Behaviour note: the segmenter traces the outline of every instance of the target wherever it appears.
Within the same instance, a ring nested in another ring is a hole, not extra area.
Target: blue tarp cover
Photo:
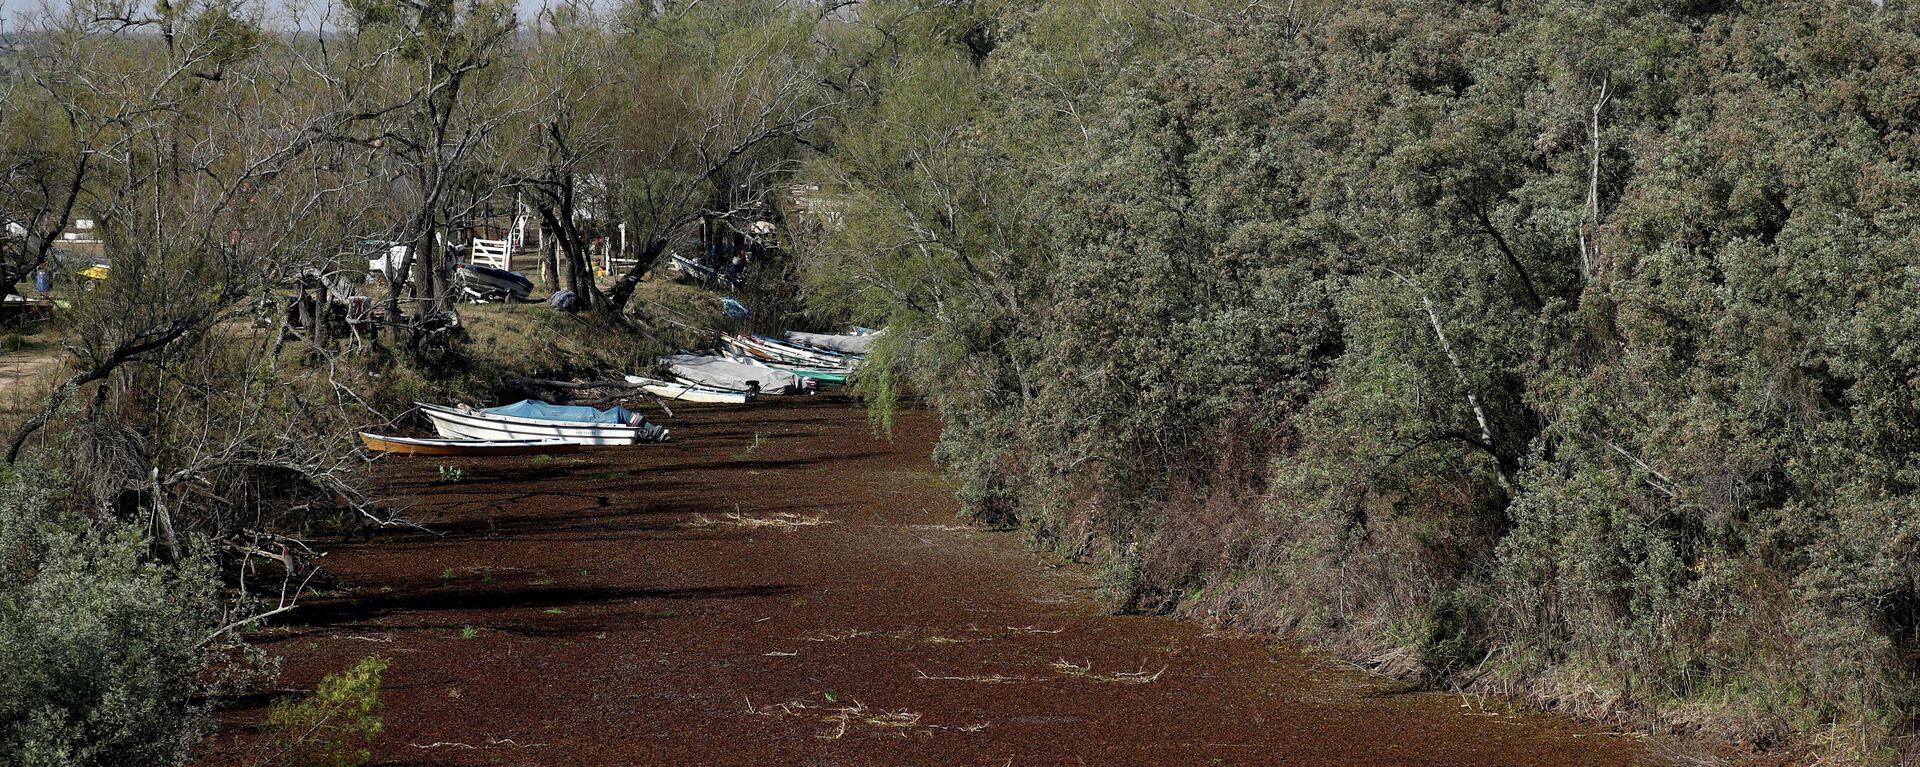
[[[543,401],[528,399],[509,405],[484,409],[488,413],[534,419],[626,425],[634,414],[619,405],[605,412],[589,406],[569,406],[552,404]]]

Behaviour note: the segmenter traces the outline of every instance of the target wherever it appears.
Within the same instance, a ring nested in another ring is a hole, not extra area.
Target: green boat
[[[769,364],[769,367],[782,370],[804,378],[813,380],[822,385],[842,386],[846,384],[849,373],[841,371],[829,371]]]

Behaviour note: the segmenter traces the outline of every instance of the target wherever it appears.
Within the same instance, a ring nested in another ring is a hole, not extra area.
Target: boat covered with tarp
[[[618,405],[606,410],[585,406],[560,405],[532,399],[527,399],[508,405],[486,408],[481,411],[489,414],[552,421],[624,425],[634,425],[646,421],[644,416]]]
[[[878,333],[851,334],[824,334],[789,331],[784,334],[788,342],[806,347],[851,355],[864,355],[870,352],[873,346],[879,339]]]
[[[738,363],[788,373],[815,382],[818,387],[827,388],[844,386],[853,372],[845,368],[828,368],[798,365],[737,353],[727,353],[727,358]]]
[[[669,439],[669,430],[647,421],[643,415],[618,407],[604,411],[592,407],[557,405],[536,400],[526,400],[501,407],[481,409],[416,403],[442,437],[457,439],[503,440],[556,439],[582,445],[632,445],[644,442],[663,442]]]
[[[788,372],[737,362],[717,356],[690,354],[680,354],[660,358],[660,362],[671,374],[685,382],[707,387],[739,391],[757,390],[761,393],[772,394],[805,393],[815,388],[805,378]]]

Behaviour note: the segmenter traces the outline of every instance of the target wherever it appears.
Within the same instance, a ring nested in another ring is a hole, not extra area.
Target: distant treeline
[[[802,249],[814,306],[888,328],[884,370],[862,384],[883,407],[908,391],[925,392],[946,418],[939,456],[977,518],[1029,530],[1039,545],[1103,565],[1113,608],[1181,612],[1315,640],[1388,671],[1600,714],[1706,729],[1763,748],[1808,746],[1842,762],[1910,759],[1920,699],[1920,227],[1920,11],[1911,2],[1594,2],[1017,0],[947,3],[869,2],[836,49],[864,66],[830,88],[848,101],[803,176],[820,184],[821,225]]]

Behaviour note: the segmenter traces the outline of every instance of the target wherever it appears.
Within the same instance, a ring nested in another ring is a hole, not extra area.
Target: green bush
[[[974,517],[1027,527],[1038,544],[1104,565],[1109,603],[1121,609],[1191,608],[1320,640],[1355,656],[1417,659],[1392,669],[1438,684],[1481,684],[1589,710],[1690,722],[1756,745],[1804,744],[1843,761],[1878,761],[1920,735],[1920,451],[1917,213],[1920,38],[1914,4],[1795,0],[1762,3],[1540,2],[1517,14],[1501,3],[1401,0],[1293,4],[1294,12],[1240,17],[1245,3],[1083,0],[927,9],[908,0],[875,0],[863,12],[913,7],[925,28],[880,46],[871,99],[809,170],[834,195],[836,222],[803,252],[811,298],[864,325],[887,324],[894,347],[868,361],[924,389],[945,420],[937,455]],[[991,50],[953,43],[980,31]]]
[[[389,662],[371,655],[351,669],[325,677],[311,695],[297,701],[282,701],[275,704],[267,721],[273,761],[299,767],[360,767],[372,757],[369,747],[382,731],[379,694],[382,676]]]
[[[218,586],[211,564],[198,559],[167,567],[148,558],[148,542],[136,528],[59,511],[46,495],[19,477],[0,474],[0,763],[25,767],[107,767],[181,764],[208,726],[206,667],[211,657],[208,640],[220,622]]]

